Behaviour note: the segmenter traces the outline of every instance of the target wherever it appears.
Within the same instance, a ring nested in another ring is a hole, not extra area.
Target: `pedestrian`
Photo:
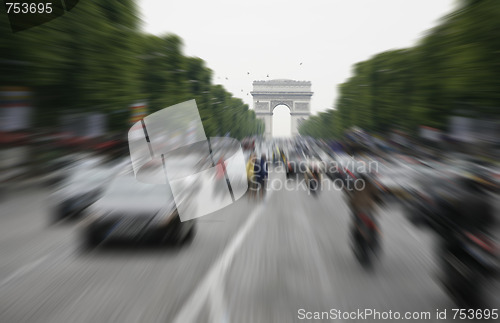
[[[254,171],[256,155],[255,153],[251,153],[251,154],[248,161],[246,165],[247,179],[248,183],[248,187],[251,197],[255,192],[256,186],[255,184]]]
[[[254,176],[257,187],[256,191],[259,191],[260,197],[263,197],[265,183],[268,176],[268,168],[267,164],[266,155],[263,153],[258,161],[256,159],[256,161],[254,165]]]

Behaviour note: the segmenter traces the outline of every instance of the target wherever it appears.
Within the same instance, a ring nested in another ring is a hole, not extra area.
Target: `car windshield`
[[[131,173],[126,175],[120,175],[115,178],[111,183],[105,193],[105,197],[114,198],[127,199],[146,198],[150,199],[159,198],[165,198],[165,196],[171,195],[170,185],[166,185],[148,184],[137,181]]]

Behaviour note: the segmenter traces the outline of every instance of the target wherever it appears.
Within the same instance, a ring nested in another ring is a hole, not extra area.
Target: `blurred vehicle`
[[[346,195],[352,218],[350,233],[352,244],[353,253],[362,266],[369,269],[373,264],[373,260],[379,253],[381,242],[380,230],[376,216],[376,212],[375,208],[376,204],[384,204],[381,193],[378,189],[372,178],[372,174],[362,173],[351,174],[356,180],[360,180],[364,182],[363,188],[346,188],[344,191]]]
[[[144,184],[136,180],[131,170],[116,176],[104,192],[102,197],[88,209],[86,221],[83,232],[83,245],[87,248],[91,248],[109,240],[156,241],[161,243],[173,241],[178,242],[186,242],[194,238],[195,228],[195,220],[181,222],[171,190],[169,185]]]
[[[444,243],[447,245],[443,247],[441,257],[441,282],[448,293],[460,307],[469,308],[478,308],[482,306],[488,301],[484,299],[483,288],[490,283],[490,279],[498,277],[498,248],[492,237],[482,230],[478,230],[470,231],[463,228],[456,228],[453,232],[453,237]]]
[[[483,289],[499,274],[499,248],[490,232],[491,228],[495,225],[495,218],[485,188],[489,188],[479,178],[459,177],[455,176],[451,178],[437,177],[427,182],[426,190],[421,192],[413,199],[409,200],[410,204],[406,207],[412,215],[412,222],[432,229],[438,236],[437,254],[440,260],[440,275],[439,279],[445,290],[459,307],[470,308],[476,308],[484,306],[487,301]]]
[[[409,222],[418,227],[429,226],[430,224],[427,219],[426,215],[434,212],[434,205],[431,197],[428,193],[423,190],[417,189],[413,189],[408,190],[409,198],[402,200],[403,212]]]
[[[375,218],[372,213],[362,212],[358,212],[355,215],[355,223],[351,230],[351,234],[353,251],[357,259],[363,267],[370,267],[373,263],[373,259],[377,254],[380,248],[380,240],[379,229]]]
[[[41,174],[39,179],[42,184],[47,185],[59,185],[68,178],[75,172],[75,169],[82,168],[80,169],[91,168],[104,162],[102,157],[87,153],[73,153],[71,154],[67,154],[49,161],[43,163],[43,165],[37,170]]]
[[[286,161],[287,159],[286,176],[287,178],[291,178],[292,176],[296,176],[302,173],[302,174],[305,173],[306,169],[305,160],[304,162],[304,157],[300,152],[293,149],[287,154],[287,156]]]
[[[497,174],[496,174],[493,166],[488,164],[478,162],[474,163],[475,162],[471,162],[464,165],[461,169],[463,176],[475,177],[474,178],[483,185],[486,190],[493,192],[499,192],[500,188],[500,184],[498,180]]]
[[[321,162],[315,158],[310,158],[305,161],[306,168],[304,174],[305,181],[308,188],[311,193],[315,194],[321,189],[322,181],[322,176],[323,168]]]
[[[55,222],[68,217],[75,217],[80,215],[82,211],[96,201],[102,194],[105,187],[112,176],[116,166],[112,165],[102,165],[98,159],[91,159],[84,161],[82,160],[70,167],[66,166],[65,171],[67,174],[56,187],[55,191],[51,195],[53,207],[52,220]]]
[[[459,194],[455,183],[456,177],[446,177],[437,172],[434,176],[420,176],[416,181],[414,188],[408,192],[410,197],[402,201],[404,213],[408,220],[416,226],[431,228],[437,232],[441,231],[443,224],[439,221],[440,217],[440,210],[439,199],[450,199]]]
[[[326,166],[325,175],[331,179],[333,181],[339,180],[343,183],[345,183],[346,179],[345,166],[343,162],[343,158],[339,157],[341,155],[333,154],[332,158],[327,161],[325,165]]]
[[[414,190],[415,177],[420,173],[417,169],[407,165],[402,165],[395,163],[390,163],[390,164],[381,166],[379,171],[376,176],[375,180],[378,187],[386,199],[392,198],[399,201],[403,201],[409,198]],[[420,174],[420,176],[424,176],[424,174]]]

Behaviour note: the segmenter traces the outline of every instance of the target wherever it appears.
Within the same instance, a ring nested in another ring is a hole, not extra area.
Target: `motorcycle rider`
[[[473,230],[486,230],[495,222],[489,197],[485,188],[481,183],[481,179],[473,175],[467,175],[461,177],[453,183],[455,183],[454,190],[445,195],[440,195],[436,196],[436,200],[438,209],[437,215],[434,220],[436,225],[435,228],[439,234],[447,237],[455,227]]]
[[[309,160],[309,162],[307,163],[304,175],[305,180],[308,186],[308,188],[311,192],[315,192],[319,190],[321,190],[322,179],[321,174],[320,164],[316,162],[313,160]]]
[[[266,181],[268,177],[268,167],[265,153],[262,153],[262,154],[260,159],[256,159],[254,167],[254,178],[257,186],[256,190],[259,191],[260,197],[261,199],[263,196],[265,191],[265,187]]]
[[[441,264],[442,272],[441,281],[454,299],[462,306],[475,308],[483,305],[480,292],[481,284],[480,277],[474,269],[473,263],[468,261],[469,257],[466,251],[467,245],[464,245],[464,234],[469,233],[475,236],[483,236],[488,234],[488,230],[495,224],[495,220],[489,195],[486,190],[482,179],[471,174],[461,176],[433,196],[436,210],[428,216],[426,223],[437,233],[439,238],[437,252],[438,260]],[[463,273],[469,273],[473,276],[462,276]],[[442,182],[442,186],[447,185]]]
[[[350,209],[354,215],[364,212],[373,213],[375,210],[375,206],[382,203],[382,198],[377,186],[371,176],[366,173],[360,173],[356,175],[351,173],[352,174],[346,182],[344,189],[347,195],[348,204]]]
[[[377,225],[376,214],[376,204],[382,204],[381,194],[373,180],[369,174],[363,173],[355,175],[351,173],[351,177],[347,181],[345,188],[348,205],[351,211],[352,219],[351,231],[354,241],[355,253],[363,265],[370,265],[370,260],[369,255],[374,253],[378,250],[379,242],[378,234],[379,230]],[[364,249],[360,250],[361,245],[366,245],[369,249]],[[367,227],[375,231],[365,231]],[[367,253],[368,250],[372,252]]]

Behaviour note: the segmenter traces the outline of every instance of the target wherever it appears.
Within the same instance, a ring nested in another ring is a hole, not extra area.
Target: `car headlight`
[[[161,212],[159,212],[155,215],[156,219],[155,223],[159,226],[166,226],[168,225],[177,218],[179,217],[178,211],[177,208],[173,208],[166,212],[161,213],[163,214],[157,214]]]

